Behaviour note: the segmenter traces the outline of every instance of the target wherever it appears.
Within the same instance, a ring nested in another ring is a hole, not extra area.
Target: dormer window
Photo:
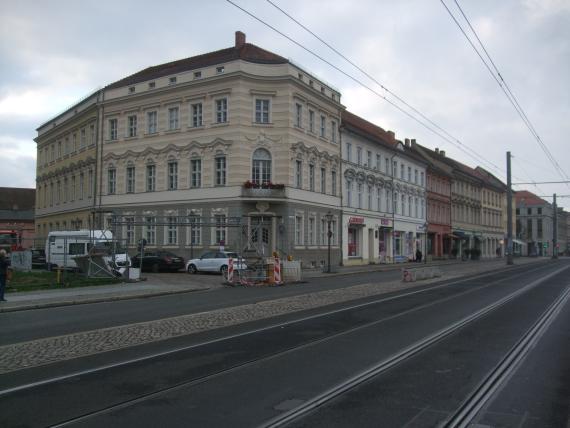
[[[298,78],[299,80],[303,80],[303,74],[302,73],[298,73]]]
[[[154,89],[156,86],[155,82],[149,82],[148,85],[149,89]]]
[[[201,71],[197,71],[195,72],[194,73],[194,79],[200,79],[202,77],[202,73]]]
[[[313,88],[314,84],[313,80],[309,80],[309,84],[311,88],[312,86]]]
[[[172,85],[177,83],[177,77],[170,77],[169,80],[169,84]]]
[[[321,86],[321,93],[324,94],[325,92],[325,88]]]
[[[135,86],[131,86],[130,88],[129,86],[128,92],[129,90],[129,94],[131,94],[135,93]]]
[[[223,66],[218,66],[220,67],[216,67],[216,72],[217,74],[221,74],[224,73],[225,69],[225,67]]]

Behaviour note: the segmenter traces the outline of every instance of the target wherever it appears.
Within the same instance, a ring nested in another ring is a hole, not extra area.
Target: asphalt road
[[[436,426],[448,420],[543,313],[569,287],[569,261],[526,266],[460,281],[449,281],[416,289],[331,305],[150,344],[68,360],[0,375],[0,426],[138,426],[168,426],[247,427],[264,425],[275,426],[286,422],[290,426]],[[511,417],[503,426],[567,426],[568,404],[570,347],[569,332],[570,305],[562,300],[558,311],[520,364],[511,367],[509,376],[495,386],[494,392],[474,418],[482,424]],[[253,302],[268,298],[257,289],[234,289],[200,294],[200,302],[192,300],[172,311],[162,312],[165,298],[140,301],[153,316],[187,312],[189,304],[196,311],[229,306],[233,302]],[[74,308],[93,313],[91,325],[97,325],[96,307],[103,307],[111,325],[140,318],[144,312],[126,309],[134,302],[120,302],[126,305],[100,304]],[[328,278],[327,286],[335,288],[369,281],[367,277]],[[169,349],[168,353],[104,368],[105,363],[132,360]],[[50,309],[50,319],[63,311],[80,319],[80,315],[69,308]],[[279,297],[300,292],[298,288],[276,288]],[[48,322],[50,330],[43,337],[61,329],[58,323]]]
[[[401,275],[399,271],[387,271],[385,272],[359,273],[346,276],[338,276],[311,278],[300,284],[293,284],[280,287],[227,287],[217,286],[207,291],[101,303],[50,308],[28,311],[0,313],[1,345],[78,332],[115,326],[214,310],[244,304],[306,294],[311,292],[335,289],[366,283],[398,280]],[[441,268],[444,273],[459,269],[457,265],[448,265]],[[183,272],[170,274],[155,274],[166,278],[173,275],[178,277],[189,275]],[[215,275],[203,275],[208,282],[221,278]]]

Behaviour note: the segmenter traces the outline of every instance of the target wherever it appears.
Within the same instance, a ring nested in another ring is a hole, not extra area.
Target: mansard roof
[[[395,138],[395,136],[393,132],[386,131],[382,128],[344,109],[342,113],[342,125],[349,130],[365,138],[372,139],[393,149],[397,147],[399,143]]]
[[[516,191],[515,197],[517,205],[524,202],[524,206],[535,205],[550,205],[548,202],[529,191],[526,190]]]
[[[244,43],[240,46],[236,46],[204,54],[149,67],[115,82],[107,86],[108,89],[131,85],[145,81],[151,80],[166,76],[206,67],[218,64],[221,64],[240,59],[249,62],[261,64],[284,64],[289,62],[287,59],[250,43]]]

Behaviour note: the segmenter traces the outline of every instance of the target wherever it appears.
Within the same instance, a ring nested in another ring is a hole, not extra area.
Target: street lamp
[[[329,210],[325,216],[327,223],[328,233],[327,231],[328,243],[328,258],[327,273],[331,273],[331,237],[332,239],[331,223],[334,217],[330,210]]]
[[[424,224],[424,264],[427,264],[428,244],[427,239],[428,241],[428,225],[427,220]],[[432,246],[432,250],[433,252],[433,248]]]

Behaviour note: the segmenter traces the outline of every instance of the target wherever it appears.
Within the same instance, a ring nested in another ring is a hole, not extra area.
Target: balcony
[[[281,184],[270,183],[259,183],[248,181],[243,184],[242,190],[242,197],[255,198],[285,198],[285,185]]]

